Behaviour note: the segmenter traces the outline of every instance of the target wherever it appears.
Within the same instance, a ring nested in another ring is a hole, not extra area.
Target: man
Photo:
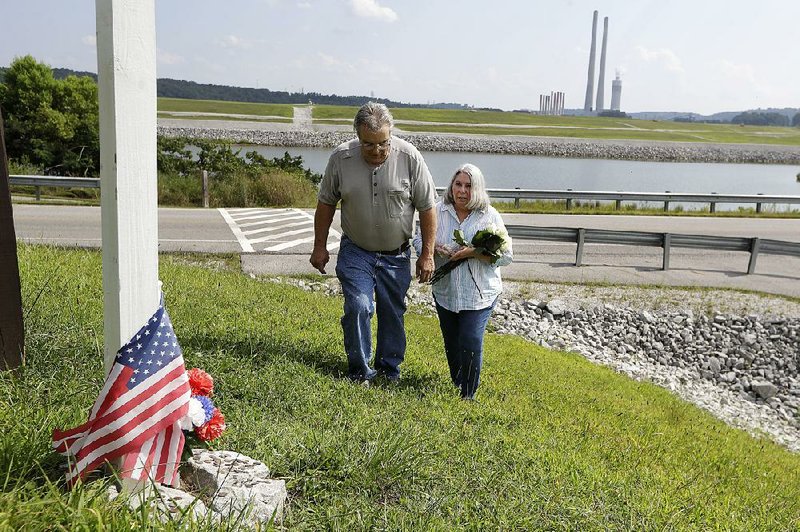
[[[428,282],[434,269],[433,252],[436,228],[434,183],[426,164],[417,149],[409,143],[391,135],[393,118],[385,105],[369,102],[360,108],[353,123],[358,138],[338,146],[330,157],[320,188],[315,216],[315,240],[309,263],[323,274],[329,259],[327,240],[337,203],[341,200],[341,222],[343,233],[335,269],[344,294],[344,314],[341,320],[350,379],[368,384],[379,372],[392,382],[400,379],[399,366],[404,359],[406,344],[404,325],[405,297],[411,281],[409,240],[412,235],[414,212],[419,211],[422,251],[416,262],[416,275],[420,282]],[[371,341],[371,318],[377,310],[378,325],[374,369],[369,365],[372,356]]]

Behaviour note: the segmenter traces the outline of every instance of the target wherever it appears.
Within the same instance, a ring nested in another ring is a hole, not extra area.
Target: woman
[[[491,258],[470,246],[462,247],[453,241],[454,230],[462,230],[466,242],[471,242],[477,231],[493,227],[505,234],[505,227],[499,213],[490,205],[483,175],[479,168],[471,164],[464,164],[456,170],[444,195],[434,207],[438,220],[435,248],[435,261],[438,268],[448,261],[467,259],[431,287],[442,333],[452,381],[460,391],[462,399],[473,400],[479,384],[482,362],[483,340],[485,329],[497,299],[502,290],[502,282],[498,267],[511,264],[513,256],[510,237],[500,257],[493,263]],[[421,238],[418,233],[413,241],[418,254],[421,250]]]

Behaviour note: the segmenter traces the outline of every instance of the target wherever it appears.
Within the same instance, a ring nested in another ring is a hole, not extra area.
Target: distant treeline
[[[800,113],[796,113],[792,119],[783,114],[772,112],[744,112],[732,118],[731,122],[735,124],[769,126],[781,126],[785,127],[791,125],[797,126],[800,122]]]
[[[690,115],[686,116],[677,116],[671,119],[676,122],[703,123],[729,123],[743,125],[768,126],[788,127],[789,126],[796,127],[800,126],[800,111],[791,109],[785,109],[781,112],[767,111],[749,111],[737,114],[733,116],[728,120],[711,119],[703,117]]]
[[[190,99],[215,100],[260,103],[295,104],[306,104],[310,102],[316,104],[358,106],[362,105],[370,100],[380,102],[392,107],[410,107],[416,105],[379,98],[369,98],[365,96],[350,96],[326,95],[314,92],[291,93],[284,91],[274,91],[263,88],[247,88],[222,85],[204,84],[189,81],[161,78],[157,80],[157,93],[159,97]]]
[[[335,94],[329,95],[312,92],[293,93],[259,88],[246,88],[222,85],[204,84],[188,81],[165,78],[158,78],[157,83],[157,96],[163,97],[190,99],[215,100],[258,103],[304,104],[311,103],[323,105],[360,106],[369,101],[376,101],[395,108],[402,107],[420,107],[454,109],[473,109],[469,105],[455,103],[444,103],[422,104],[399,102],[382,98],[372,98],[365,96],[340,96]],[[79,71],[62,68],[52,68],[55,79],[63,79],[70,75],[91,77],[96,81],[98,76],[94,73]],[[2,84],[5,68],[0,68],[0,82]],[[479,110],[500,110],[482,108]]]

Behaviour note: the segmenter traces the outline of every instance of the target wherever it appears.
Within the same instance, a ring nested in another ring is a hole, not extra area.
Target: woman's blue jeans
[[[398,379],[400,374],[399,366],[404,358],[406,347],[406,337],[404,328],[405,298],[411,281],[410,262],[410,248],[396,256],[363,250],[343,235],[341,240],[336,269],[336,274],[341,284],[344,297],[344,314],[341,320],[345,349],[348,359],[348,373],[352,379],[372,379],[378,372],[382,372],[390,379]],[[377,310],[377,343],[373,370],[369,364],[372,357],[371,344],[371,318]]]
[[[460,389],[462,398],[473,399],[479,384],[482,362],[483,340],[486,327],[497,299],[491,305],[483,309],[454,312],[448,310],[436,303],[436,307],[444,342],[445,351],[452,381],[456,387]]]

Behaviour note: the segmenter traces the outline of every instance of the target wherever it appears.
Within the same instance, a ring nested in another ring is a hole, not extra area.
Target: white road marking
[[[248,252],[252,252],[255,250],[253,248],[247,240],[246,236],[242,232],[237,225],[235,221],[228,213],[224,208],[219,208],[218,210],[226,222],[242,248],[243,251]]]
[[[302,244],[306,243],[313,242],[314,238],[313,236],[307,238],[296,240],[291,241],[276,245],[265,248],[265,251],[279,251]]]
[[[263,251],[280,251],[313,242],[313,236],[300,238],[284,241],[285,238],[314,231],[314,216],[300,209],[289,208],[285,209],[218,209],[245,252],[254,252],[258,244],[271,244]],[[332,228],[328,231],[330,240],[326,246],[329,251],[338,249],[342,233]]]
[[[285,228],[298,226],[307,225],[307,220],[304,221],[287,224],[275,227],[269,227],[247,231],[243,231],[243,234],[248,235],[252,235],[261,233],[270,232],[276,231]]]
[[[280,219],[288,215],[286,214],[288,213],[283,212],[279,213],[273,213],[265,214],[267,213],[248,215],[249,216],[236,217],[235,219],[238,223],[247,220],[259,220]]]
[[[288,220],[295,220],[300,219],[307,220],[307,218],[303,216],[293,215],[295,216],[287,216],[285,215],[280,218],[269,219],[241,224],[238,225],[241,227],[245,227],[260,226],[266,224],[270,224],[279,223]]]
[[[253,244],[274,240],[276,236],[289,236],[302,233],[313,232],[313,227],[307,227],[301,229],[290,231],[285,232],[278,235],[269,235],[262,238],[250,239],[250,242]]]

